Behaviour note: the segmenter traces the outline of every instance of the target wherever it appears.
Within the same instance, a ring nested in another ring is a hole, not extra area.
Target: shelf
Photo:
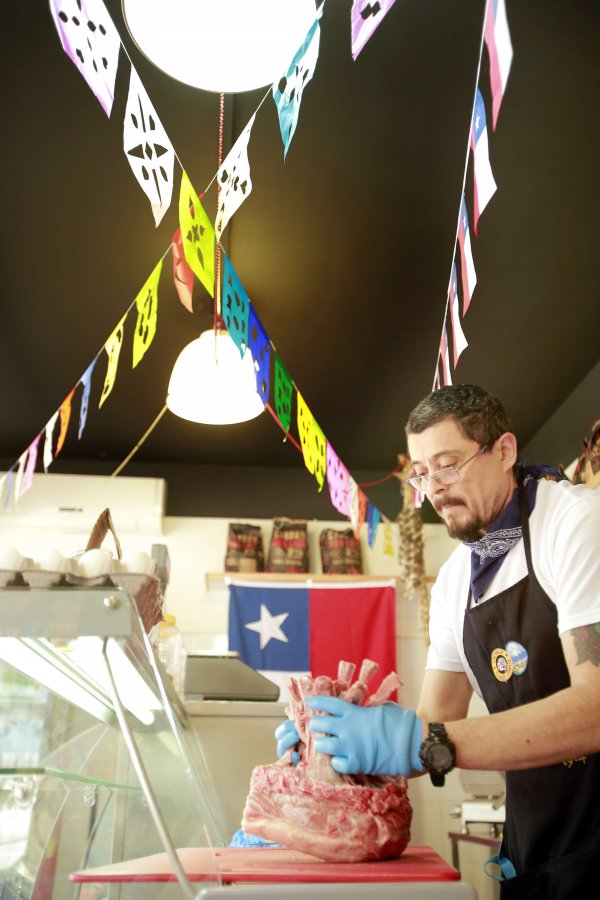
[[[394,583],[397,587],[401,587],[401,582],[399,577],[395,575],[385,575],[363,574],[357,575],[341,574],[331,575],[319,573],[284,573],[262,572],[226,572],[222,573],[205,573],[205,585],[207,590],[224,590],[231,581],[238,581],[262,583],[299,583],[307,585],[325,583],[330,584],[334,583],[379,584]],[[427,584],[431,584],[436,580],[428,575],[425,580]]]
[[[104,787],[114,790],[140,792],[141,788],[137,785],[127,784],[119,782],[56,769],[45,766],[40,767],[30,767],[0,768],[0,786],[3,779],[38,778],[54,778],[77,785],[86,786]]]

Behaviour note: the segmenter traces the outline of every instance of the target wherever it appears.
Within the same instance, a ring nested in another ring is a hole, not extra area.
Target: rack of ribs
[[[404,777],[393,777],[341,774],[332,769],[330,757],[313,749],[316,737],[308,728],[313,713],[304,703],[312,695],[329,695],[366,706],[384,703],[401,684],[395,672],[384,678],[376,692],[369,695],[368,682],[379,667],[372,660],[364,660],[356,681],[352,682],[355,664],[340,661],[337,680],[327,676],[290,678],[291,703],[285,712],[295,723],[300,739],[299,745],[289,750],[274,764],[258,766],[254,769],[242,819],[242,828],[246,832],[327,861],[352,862],[398,858],[409,843],[412,812]],[[297,765],[293,765],[292,749],[300,755]]]

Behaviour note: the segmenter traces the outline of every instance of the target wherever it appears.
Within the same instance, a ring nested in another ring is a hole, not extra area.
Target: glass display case
[[[223,847],[225,840],[223,814],[196,730],[191,727],[183,705],[154,652],[134,602],[124,590],[105,586],[38,589],[15,587],[0,588],[0,897],[4,900],[104,900],[116,898],[195,897],[200,885],[191,885],[178,861],[175,847]],[[68,879],[71,872],[166,851],[177,880],[167,884],[74,884]]]

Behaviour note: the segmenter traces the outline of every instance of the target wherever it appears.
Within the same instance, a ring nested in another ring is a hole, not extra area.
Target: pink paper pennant
[[[335,509],[343,516],[350,517],[350,475],[346,467],[339,458],[331,445],[327,441],[326,448],[327,479],[331,502]]]
[[[106,114],[110,117],[114,98],[114,91],[120,45],[120,38],[102,0],[50,0],[50,8],[64,51],[74,63],[100,103]]]
[[[175,287],[180,301],[189,312],[193,314],[192,298],[193,294],[194,274],[186,260],[181,235],[181,230],[179,227],[173,236],[171,244],[173,263],[173,275]]]

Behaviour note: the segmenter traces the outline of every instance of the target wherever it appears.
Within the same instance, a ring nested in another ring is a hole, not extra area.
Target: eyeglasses
[[[454,483],[460,480],[459,472],[463,468],[486,450],[494,441],[489,441],[482,446],[470,457],[458,467],[448,466],[440,469],[428,475],[425,474],[413,476],[406,481],[414,491],[424,493],[427,485],[430,479],[434,479],[438,484],[447,485]]]

